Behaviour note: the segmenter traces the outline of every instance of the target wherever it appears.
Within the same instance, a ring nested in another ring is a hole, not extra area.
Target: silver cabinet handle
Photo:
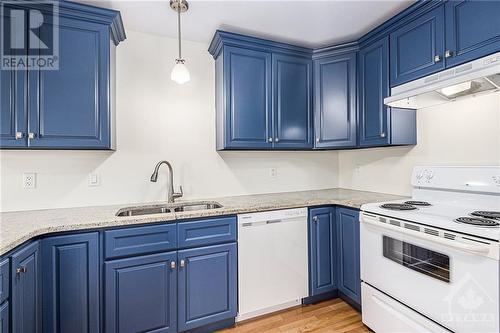
[[[385,138],[386,137],[386,133],[385,132],[381,132],[380,136],[381,138]]]
[[[446,57],[444,58],[449,58],[453,56],[453,52],[449,50],[446,50],[444,56]]]
[[[279,138],[277,138],[276,137],[275,142],[279,142]]]
[[[318,221],[318,217],[316,216],[313,217],[313,222],[317,223]]]
[[[441,56],[439,55],[435,55],[434,58],[434,62],[436,62],[436,63],[441,61]]]
[[[269,137],[268,140],[269,143],[272,143],[273,142],[273,138]]]
[[[16,274],[26,273],[27,272],[27,268],[23,266],[16,268]]]
[[[28,138],[31,139],[35,139],[36,135],[35,133],[31,132],[28,133]]]
[[[23,138],[24,137],[24,133],[22,132],[16,132],[15,135],[15,139],[18,140]]]
[[[320,141],[319,137],[318,139],[317,137],[316,142],[319,143]]]
[[[181,260],[180,261],[180,267],[183,268],[185,267],[185,260],[183,259]]]
[[[175,269],[176,267],[176,262],[175,261],[171,261],[170,266],[171,269]]]

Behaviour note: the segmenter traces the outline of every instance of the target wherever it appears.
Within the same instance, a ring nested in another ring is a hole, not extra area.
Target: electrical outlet
[[[89,173],[89,178],[88,182],[89,186],[100,186],[100,179],[99,175],[95,173],[91,173],[90,175]]]
[[[23,173],[23,187],[26,189],[35,189],[36,187],[36,173],[32,172],[28,172],[30,173]]]
[[[274,179],[277,178],[277,168],[273,167],[269,169],[269,173],[270,177]]]

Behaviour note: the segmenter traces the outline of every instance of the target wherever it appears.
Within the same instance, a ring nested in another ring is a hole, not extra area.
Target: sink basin
[[[160,205],[152,205],[132,207],[128,207],[120,209],[116,214],[116,216],[136,216],[154,214],[170,213],[179,212],[194,211],[215,209],[223,207],[222,205],[216,202],[193,202],[189,203],[175,203]]]

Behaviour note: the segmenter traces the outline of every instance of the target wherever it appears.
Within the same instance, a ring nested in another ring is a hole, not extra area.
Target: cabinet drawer
[[[236,217],[223,217],[225,218],[220,218],[197,221],[178,223],[178,244],[179,248],[183,248],[208,245],[226,242],[236,241]]]
[[[126,256],[137,255],[148,253],[165,251],[175,249],[177,246],[176,223],[171,224],[129,228],[105,231],[104,235],[105,257],[106,259]]]
[[[9,298],[9,282],[10,272],[9,259],[6,259],[0,262],[0,304],[2,303]]]

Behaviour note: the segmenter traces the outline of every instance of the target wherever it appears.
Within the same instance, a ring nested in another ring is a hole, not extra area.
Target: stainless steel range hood
[[[384,99],[384,103],[389,106],[401,108],[415,109],[419,109],[444,103],[469,96],[483,93],[500,91],[500,52],[495,54],[460,65],[417,80],[413,81],[391,88],[391,96]]]

